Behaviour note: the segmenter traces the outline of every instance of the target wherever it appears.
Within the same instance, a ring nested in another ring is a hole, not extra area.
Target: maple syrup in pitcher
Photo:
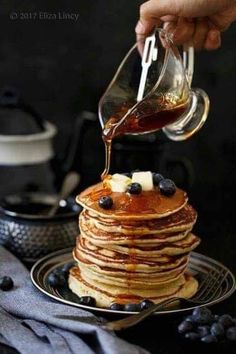
[[[103,130],[102,137],[105,144],[105,168],[101,176],[102,181],[108,175],[110,167],[111,152],[112,140],[116,137],[126,134],[141,134],[153,132],[177,121],[186,110],[188,101],[177,101],[169,98],[167,99],[162,97],[161,102],[155,101],[155,105],[159,106],[160,110],[153,109],[151,104],[149,103],[142,102],[138,110],[129,114],[124,119],[124,117],[133,105],[127,104],[122,106],[118,112],[109,118]]]

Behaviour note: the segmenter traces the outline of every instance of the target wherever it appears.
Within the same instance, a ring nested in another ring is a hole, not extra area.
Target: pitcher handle
[[[185,69],[187,81],[188,81],[189,87],[191,87],[193,77],[194,69],[194,50],[193,43],[191,42],[189,42],[183,45],[183,65]]]
[[[183,64],[185,71],[186,79],[189,85],[190,90],[189,101],[188,109],[177,121],[162,128],[163,131],[168,138],[175,141],[181,141],[185,140],[189,138],[193,135],[202,127],[206,120],[208,116],[209,110],[209,98],[205,91],[197,88],[193,89],[191,87],[193,77],[194,67],[194,48],[192,43],[188,41],[183,47],[183,55],[182,53]]]

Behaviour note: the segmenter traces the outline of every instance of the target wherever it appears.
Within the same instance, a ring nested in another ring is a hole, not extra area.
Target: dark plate
[[[31,269],[31,279],[34,285],[42,292],[52,298],[60,302],[73,306],[96,312],[119,314],[131,314],[136,312],[120,311],[116,311],[105,308],[92,307],[79,304],[77,296],[71,292],[67,286],[57,289],[51,286],[48,281],[48,277],[51,272],[62,267],[66,264],[71,262],[73,265],[72,250],[70,249],[65,249],[50,254],[39,260]],[[231,295],[235,290],[235,278],[231,271],[222,264],[215,260],[204,255],[192,251],[189,262],[188,269],[198,280],[200,284],[210,271],[214,270],[220,273],[223,270],[227,271],[227,275],[219,291],[215,294],[213,300],[200,306],[209,306],[222,301]],[[158,311],[154,314],[166,314],[186,311],[194,309],[197,306],[182,304],[177,307]]]

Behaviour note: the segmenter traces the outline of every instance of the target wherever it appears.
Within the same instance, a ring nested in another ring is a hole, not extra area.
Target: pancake
[[[85,210],[95,211],[99,217],[107,218],[111,218],[114,220],[121,219],[125,220],[138,219],[142,216],[142,220],[165,217],[181,209],[188,201],[187,194],[182,190],[177,188],[175,195],[171,198],[165,196],[160,193],[159,190],[151,191],[143,191],[141,195],[132,195],[125,193],[112,192],[109,188],[104,188],[102,182],[88,188],[79,195],[76,200]],[[98,207],[97,201],[102,196],[109,196],[113,199],[114,206],[111,210],[106,210]]]
[[[116,287],[102,284],[98,282],[93,285],[87,280],[80,276],[80,272],[78,266],[71,269],[69,280],[69,286],[72,291],[79,296],[93,296],[96,300],[97,306],[102,307],[109,307],[113,303],[127,304],[128,303],[138,303],[144,299],[149,299],[155,303],[158,303],[166,299],[173,297],[179,297],[190,298],[196,293],[198,285],[197,281],[190,275],[184,274],[183,278],[176,280],[174,284],[166,286],[161,285],[160,287],[153,290],[145,290],[133,293],[131,292],[127,294],[127,288]]]
[[[193,249],[195,249],[200,242],[200,239],[196,236],[190,233],[183,239],[175,242],[165,242],[160,245],[156,245],[152,246],[150,245],[145,247],[137,246],[137,243],[134,244],[132,240],[125,245],[110,244],[108,249],[115,252],[117,254],[125,254],[129,256],[133,254],[136,258],[153,259],[158,259],[162,255],[176,255],[189,253]]]
[[[135,271],[143,271],[147,273],[152,272],[158,272],[164,269],[172,269],[179,265],[183,260],[186,256],[180,256],[176,257],[166,256],[159,257],[158,260],[146,259],[142,259],[135,254],[130,254],[126,255],[117,253],[113,251],[105,250],[100,250],[100,251],[96,248],[93,249],[89,248],[88,244],[85,244],[83,248],[80,243],[78,248],[74,252],[74,257],[76,261],[80,261],[84,263],[93,264],[97,265],[101,267],[107,267],[117,269],[125,271],[125,272],[130,269],[135,269]]]
[[[91,225],[97,229],[101,231],[108,231],[110,235],[110,233],[123,233],[127,235],[130,234],[147,233],[151,234],[152,233],[160,234],[166,231],[174,232],[183,231],[190,228],[195,224],[197,217],[197,213],[191,206],[187,204],[178,213],[174,212],[169,216],[160,218],[160,217],[147,220],[141,215],[135,220],[127,218],[123,218],[118,220],[108,216],[105,218],[101,217],[96,213],[85,210],[81,214],[80,220],[81,224],[84,220],[87,225]]]
[[[95,279],[102,283],[114,285],[121,285],[121,283],[124,288],[128,283],[128,288],[151,288],[156,287],[156,285],[167,283],[177,278],[182,275],[183,270],[186,266],[187,259],[183,259],[179,265],[173,269],[165,269],[161,271],[157,272],[153,272],[149,271],[149,273],[144,271],[126,272],[121,270],[108,267],[102,267],[97,265],[85,263],[78,261],[79,267],[82,273],[86,273],[86,277]],[[148,274],[148,282],[146,282],[147,276]],[[145,281],[145,285],[143,284]]]
[[[75,260],[77,264],[70,272],[69,279],[69,286],[72,291],[79,296],[93,296],[96,300],[97,306],[108,307],[114,302],[125,304],[139,302],[145,299],[149,299],[156,303],[174,296],[179,296],[188,298],[194,295],[198,286],[196,279],[186,272],[190,252],[198,246],[200,240],[192,231],[197,218],[197,214],[193,207],[189,204],[186,192],[179,189],[171,196],[162,195],[158,187],[148,191],[143,191],[138,195],[132,195],[128,193],[113,192],[100,183],[88,188],[77,197],[77,202],[84,208],[79,217],[80,234],[77,239],[73,254]],[[114,202],[110,209],[104,209],[99,206],[98,201],[100,197],[109,195]]]

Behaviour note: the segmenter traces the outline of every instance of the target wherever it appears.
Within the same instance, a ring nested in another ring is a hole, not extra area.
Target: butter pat
[[[149,171],[145,171],[147,172],[134,172],[132,176],[132,183],[138,183],[142,186],[142,190],[144,191],[148,191],[153,190],[154,187],[153,182],[153,177],[151,172]]]
[[[124,175],[120,174],[114,174],[107,182],[109,186],[113,193],[114,192],[118,192],[123,193],[121,192],[126,192],[127,188],[128,185],[133,182],[132,181],[131,178],[128,177]]]

